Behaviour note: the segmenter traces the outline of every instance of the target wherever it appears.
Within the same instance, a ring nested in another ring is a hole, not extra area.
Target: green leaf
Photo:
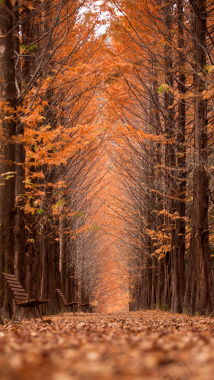
[[[6,176],[4,175],[8,176],[6,175],[16,174],[16,172],[5,172],[7,173],[3,173],[2,176]]]
[[[17,174],[14,172],[5,172],[7,173],[3,173],[2,176],[6,176],[5,179],[6,180],[7,180],[14,177],[14,174]]]
[[[27,51],[31,51],[37,48],[37,45],[36,44],[32,44],[27,50]]]
[[[206,69],[208,73],[211,73],[213,71],[214,67],[214,65],[206,65],[205,67],[205,71]]]
[[[45,211],[42,209],[37,209],[36,212],[36,214],[43,214]]]
[[[160,85],[158,89],[158,93],[162,93],[163,89],[162,85]]]
[[[31,185],[32,185],[31,180],[29,179],[26,180],[22,182],[25,183],[26,186]]]
[[[84,216],[84,212],[83,211],[79,211],[77,214],[77,216]]]
[[[35,44],[30,45],[26,50],[26,46],[24,45],[20,45],[20,49],[26,52],[23,53],[27,54],[26,53],[33,50],[37,48],[37,45]]]
[[[164,83],[160,85],[158,89],[158,93],[162,93],[164,90],[167,94],[169,91],[169,86],[165,83]]]

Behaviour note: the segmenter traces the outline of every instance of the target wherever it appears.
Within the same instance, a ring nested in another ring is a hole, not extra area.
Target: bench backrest
[[[16,278],[15,275],[4,273],[2,273],[3,276],[6,282],[10,288],[12,292],[15,303],[18,303],[23,302],[28,300],[28,298],[27,294],[19,282]]]
[[[67,306],[67,302],[63,294],[60,289],[56,289],[56,291],[60,297],[63,302],[64,305]]]

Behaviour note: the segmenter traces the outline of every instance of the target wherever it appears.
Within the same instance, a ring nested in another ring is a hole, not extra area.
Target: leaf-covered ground
[[[126,380],[139,379],[167,380],[176,379],[182,380],[189,379],[214,380],[214,319],[202,317],[189,317],[185,315],[179,315],[158,311],[141,311],[118,314],[86,314],[80,313],[75,315],[68,313],[52,317],[43,323],[30,321],[25,321],[21,324],[7,324],[0,327],[0,380],[6,380],[50,380],[77,380],[82,379],[99,380],[122,379]]]

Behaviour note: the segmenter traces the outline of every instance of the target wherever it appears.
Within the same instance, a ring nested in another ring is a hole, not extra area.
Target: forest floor
[[[79,313],[74,316],[70,313],[46,318],[44,323],[29,320],[20,324],[16,323],[12,325],[8,323],[0,327],[0,380],[114,380],[118,379],[131,380],[149,379],[158,380],[185,379],[199,380],[214,380],[214,319],[203,317],[192,317],[159,311],[141,311],[113,314],[91,314]]]

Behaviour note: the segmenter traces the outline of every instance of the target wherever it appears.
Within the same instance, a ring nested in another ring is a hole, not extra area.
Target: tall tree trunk
[[[185,282],[186,278],[185,269],[185,214],[186,206],[185,202],[186,196],[186,144],[186,107],[185,96],[186,88],[185,67],[184,40],[184,32],[183,28],[184,22],[184,17],[183,0],[177,0],[178,14],[178,29],[179,63],[179,84],[178,86],[179,94],[184,97],[179,100],[178,109],[178,132],[177,136],[178,152],[178,176],[179,180],[178,189],[178,210],[179,218],[176,222],[176,248],[177,270],[177,277],[178,311],[180,313],[183,309],[183,305],[185,289]]]
[[[3,102],[2,107],[2,139],[3,137],[1,153],[2,158],[1,165],[1,171],[2,177],[1,181],[2,185],[0,204],[1,202],[1,213],[0,217],[1,229],[1,236],[0,238],[2,269],[9,273],[14,273],[14,238],[15,216],[15,144],[13,140],[16,130],[15,111],[17,95],[16,93],[15,78],[14,51],[13,26],[13,7],[11,1],[5,0],[0,6],[0,30],[2,38],[1,45],[1,97]],[[11,314],[11,308],[12,302],[8,287],[6,287],[4,297],[4,310],[6,314]]]
[[[167,38],[165,50],[165,55],[166,83],[168,87],[165,92],[165,97],[164,101],[165,105],[165,135],[168,141],[166,145],[165,152],[166,178],[166,197],[165,201],[166,205],[166,209],[170,216],[166,216],[166,228],[171,239],[169,251],[167,251],[164,266],[165,270],[165,278],[164,301],[165,307],[170,307],[172,301],[172,309],[174,309],[174,298],[171,299],[174,293],[175,281],[175,240],[175,222],[171,216],[176,211],[175,190],[176,185],[175,180],[175,172],[176,160],[174,140],[175,138],[174,115],[174,97],[171,90],[173,87],[173,61],[172,38],[172,12],[173,10],[172,1],[166,1],[166,4],[164,8],[165,14],[165,26],[167,30]]]
[[[181,97],[178,102],[177,137],[176,135],[177,151],[177,173],[176,177],[178,182],[176,198],[177,198],[176,210],[178,215],[178,219],[176,219],[175,244],[174,255],[172,259],[173,264],[172,281],[172,300],[171,311],[176,312],[182,312],[185,287],[185,264],[184,260],[185,256],[185,208],[186,186],[186,149],[185,144],[186,122],[185,118],[186,116],[185,112],[186,106],[184,97],[186,89],[185,86],[185,65],[184,44],[184,33],[183,29],[184,23],[183,0],[177,0],[178,26],[178,46],[179,50],[178,65],[178,90]]]
[[[163,159],[161,143],[157,141],[155,148],[155,155],[154,159],[156,163],[155,177],[156,179],[155,183],[156,201],[156,211],[157,209],[156,218],[156,227],[157,233],[161,232],[163,228],[164,220],[163,215],[158,213],[163,210],[163,194],[160,193],[163,191],[162,181],[163,183],[162,159]],[[155,296],[156,302],[155,307],[159,309],[163,307],[164,283],[164,259],[160,253],[157,258],[153,256],[154,273],[156,274],[156,292]],[[155,119],[154,121],[157,135],[160,136],[162,130],[160,114],[161,108],[159,97],[157,90],[158,86],[157,77],[157,71],[155,61],[154,62],[154,70],[153,77],[154,75],[153,88],[153,96],[154,104],[152,108],[156,109],[155,110]],[[156,246],[156,249],[161,247],[160,246]]]
[[[211,283],[211,270],[209,240],[208,211],[208,203],[209,199],[208,192],[208,176],[206,171],[207,159],[207,102],[203,97],[203,92],[205,88],[206,43],[207,17],[206,4],[206,0],[196,0],[191,2],[193,9],[193,26],[194,48],[194,60],[195,64],[194,71],[194,86],[195,90],[194,111],[194,161],[193,184],[192,232],[191,233],[191,244],[189,256],[188,271],[188,275],[185,298],[185,309],[191,313],[196,311],[200,313],[206,313],[212,311],[213,307],[213,295]]]
[[[17,143],[17,163],[20,163],[17,167],[17,229],[16,242],[17,264],[17,272],[24,285],[26,281],[26,286],[29,297],[34,298],[38,297],[38,290],[41,284],[41,254],[39,248],[39,242],[37,242],[38,235],[37,234],[35,222],[35,216],[30,214],[25,215],[22,206],[25,201],[20,194],[25,194],[25,166],[25,148],[24,143]],[[21,25],[22,33],[22,45],[26,47],[33,43],[33,42],[39,35],[38,21],[35,20],[34,11],[28,8],[28,2],[23,4],[22,13]],[[22,69],[21,73],[22,89],[22,93],[29,83],[35,70],[35,64],[37,49],[29,50],[22,59]],[[24,124],[19,123],[17,130],[17,136],[19,137],[24,136]],[[22,235],[21,226],[26,223],[30,229]],[[30,168],[30,172],[35,171],[34,162]],[[37,277],[35,278],[34,273],[38,273]],[[27,273],[23,271],[27,267]],[[31,199],[32,206],[33,208],[33,202]],[[26,257],[24,254],[26,251]]]
[[[25,145],[23,141],[24,135],[24,127],[23,123],[19,120],[17,120],[16,131],[16,136],[19,141],[16,144],[16,149],[15,153],[16,161],[16,215],[15,238],[15,273],[17,277],[21,283],[24,287],[26,286],[27,264],[27,257],[25,248],[25,214],[24,210],[25,202]],[[18,87],[21,92],[21,70],[20,53],[19,30],[20,26],[19,13],[19,0],[16,0],[15,3],[14,23],[16,26],[16,34],[14,37],[15,42],[14,45],[15,49],[16,57],[18,57],[16,64],[16,71],[18,71],[19,76],[17,76],[16,81]],[[26,39],[25,34],[25,28],[22,28],[23,39]],[[25,24],[27,24],[29,29],[30,22]],[[22,43],[25,44],[25,41]]]

